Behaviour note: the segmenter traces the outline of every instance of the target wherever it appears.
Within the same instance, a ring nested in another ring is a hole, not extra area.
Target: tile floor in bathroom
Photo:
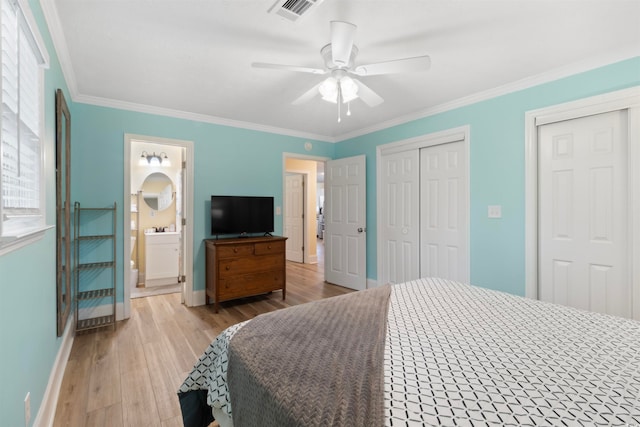
[[[173,293],[177,293],[181,291],[181,284],[173,284],[175,285],[160,286],[156,286],[148,288],[142,287],[136,287],[131,289],[130,298],[139,298],[151,296],[169,294]]]

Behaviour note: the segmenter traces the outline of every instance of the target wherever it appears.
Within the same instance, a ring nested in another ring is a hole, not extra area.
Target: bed
[[[372,322],[372,311],[382,312],[384,332],[380,340],[371,338],[377,331],[355,344],[359,352],[365,341],[378,348],[379,356],[350,352],[358,357],[333,356],[333,347],[325,341],[343,333],[351,320],[330,314],[327,325],[321,324],[305,346],[303,352],[329,354],[329,362],[361,363],[363,358],[371,363],[363,378],[345,376],[347,385],[339,385],[323,396],[316,396],[317,385],[336,381],[323,376],[336,370],[335,364],[316,366],[317,371],[307,374],[289,360],[282,366],[276,363],[269,369],[274,377],[265,379],[260,369],[241,371],[237,366],[252,365],[247,360],[257,359],[258,367],[284,356],[293,343],[274,339],[263,330],[251,330],[253,322],[275,329],[292,326],[293,320],[278,313],[296,308],[303,317],[315,306],[324,314],[335,304],[354,304],[354,298],[368,298],[374,290],[363,291],[273,312],[228,328],[219,335],[200,358],[178,391],[186,427],[206,426],[214,416],[222,426],[256,425],[254,421],[240,419],[252,411],[264,418],[260,425],[382,425],[389,427],[423,425],[640,425],[640,322],[551,304],[438,278],[425,278],[390,286],[386,303],[365,301],[364,317],[354,322],[356,333],[347,331],[347,343],[356,340],[364,326]],[[318,410],[343,405],[345,401],[353,403],[339,418],[327,418],[326,412],[312,418]],[[283,413],[287,414],[294,405],[309,411],[298,416],[311,418],[277,419]],[[358,418],[357,410],[377,412],[377,406],[381,415],[373,421]],[[343,305],[336,311],[355,318],[358,311]],[[235,351],[236,341],[247,340],[249,352]],[[287,386],[298,386],[292,400],[285,400]],[[250,378],[244,389],[237,386],[236,376]],[[353,397],[344,395],[339,387],[353,385]],[[313,342],[320,342],[316,349],[307,349]],[[277,383],[272,387],[262,386],[270,381]],[[293,335],[288,331],[284,336],[285,341]],[[380,371],[379,378],[369,372]],[[370,407],[360,408],[364,400]],[[365,371],[360,363],[355,370]]]

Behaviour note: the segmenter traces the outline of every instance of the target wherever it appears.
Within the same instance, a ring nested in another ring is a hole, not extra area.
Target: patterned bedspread
[[[428,278],[393,286],[390,301],[384,363],[386,426],[452,425],[640,425],[640,322],[577,310],[449,281]],[[191,390],[208,390],[207,404],[232,415],[226,383],[227,345],[232,336],[244,324],[238,324],[227,329],[209,346],[179,390],[183,393]]]

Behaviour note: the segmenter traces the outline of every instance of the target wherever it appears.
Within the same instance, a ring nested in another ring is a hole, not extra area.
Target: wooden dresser
[[[214,302],[216,314],[218,312],[219,302],[266,293],[281,289],[283,300],[286,295],[286,276],[285,251],[286,237],[272,236],[268,237],[258,237],[219,239],[205,239],[206,249],[206,289],[207,303]]]

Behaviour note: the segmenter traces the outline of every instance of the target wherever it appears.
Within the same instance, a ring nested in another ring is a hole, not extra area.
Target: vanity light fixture
[[[153,166],[163,166],[168,167],[172,165],[166,153],[164,152],[150,154],[145,151],[143,151],[139,160],[139,165],[142,166],[150,165]]]

